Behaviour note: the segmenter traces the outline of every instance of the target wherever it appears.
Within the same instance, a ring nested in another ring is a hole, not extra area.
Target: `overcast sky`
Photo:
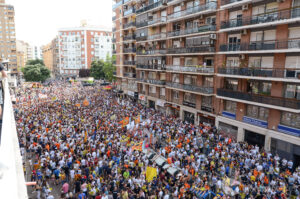
[[[6,0],[6,3],[14,5],[15,9],[16,36],[18,40],[22,40],[38,46],[46,44],[54,38],[59,28],[70,27],[76,27],[80,25],[81,20],[87,19],[94,25],[101,25],[107,27],[112,27],[112,0]]]

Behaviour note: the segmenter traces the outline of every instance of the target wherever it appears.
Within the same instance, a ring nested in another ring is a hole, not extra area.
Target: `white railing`
[[[0,190],[1,198],[25,199],[28,198],[27,191],[25,184],[25,180],[23,171],[22,160],[20,152],[19,144],[17,135],[16,126],[10,93],[9,92],[8,83],[7,79],[3,80],[4,99],[3,122],[1,132],[0,159]]]

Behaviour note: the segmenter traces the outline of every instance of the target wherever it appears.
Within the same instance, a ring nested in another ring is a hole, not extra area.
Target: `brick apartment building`
[[[59,49],[58,36],[57,36],[49,43],[43,46],[42,47],[42,55],[45,66],[51,71],[52,76],[57,76],[59,73],[59,67],[58,69],[59,63]]]
[[[112,56],[111,48],[112,44],[112,34],[111,30],[107,30],[103,28],[83,26],[84,27],[72,28],[64,28],[59,30],[58,42],[59,46],[59,62],[60,74],[66,76],[77,76],[79,72],[79,69],[86,69],[90,68],[92,61],[101,59],[105,60],[107,56]]]
[[[220,130],[240,141],[246,141],[299,162],[300,158],[300,89],[300,34],[300,0],[218,0],[214,1],[196,0],[125,0],[118,1],[113,5],[114,17],[114,34],[117,59],[117,76],[119,88],[123,90],[125,94],[132,95],[132,91],[128,93],[129,80],[136,83],[138,99],[149,106],[179,117],[184,120],[195,123],[215,124]],[[133,48],[134,52],[124,53],[125,47]],[[126,14],[132,10],[130,17]]]

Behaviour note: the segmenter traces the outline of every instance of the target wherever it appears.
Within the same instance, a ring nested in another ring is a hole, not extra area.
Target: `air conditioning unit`
[[[248,4],[246,4],[242,6],[242,10],[244,11],[248,10]]]
[[[243,29],[241,32],[242,35],[247,35],[247,29]]]
[[[239,56],[241,60],[244,60],[245,58],[245,56],[246,55],[242,54]]]

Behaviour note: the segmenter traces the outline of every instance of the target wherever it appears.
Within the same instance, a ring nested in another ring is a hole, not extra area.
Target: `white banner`
[[[159,100],[157,100],[156,103],[157,107],[158,106],[164,107],[165,103],[165,101]]]

